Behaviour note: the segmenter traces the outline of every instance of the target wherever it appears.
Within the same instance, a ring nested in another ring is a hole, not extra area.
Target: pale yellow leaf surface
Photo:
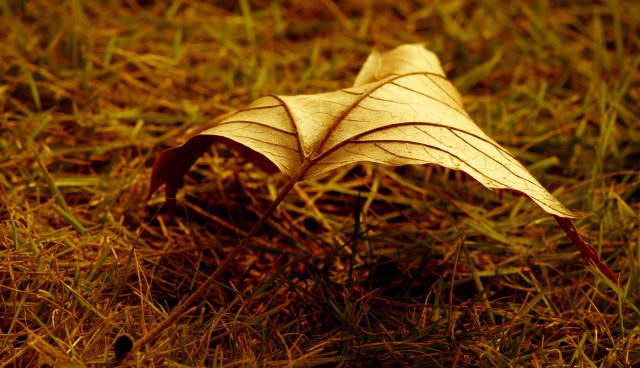
[[[360,162],[371,162],[389,165],[434,164],[465,172],[489,188],[514,190],[527,196],[548,213],[567,218],[576,217],[581,214],[569,210],[546,190],[513,155],[485,134],[473,121],[464,108],[460,95],[455,86],[446,77],[436,55],[419,45],[402,45],[386,53],[373,52],[367,59],[356,79],[353,87],[327,93],[291,96],[265,96],[199,134],[224,137],[241,144],[263,155],[288,177],[313,177],[342,166]]]

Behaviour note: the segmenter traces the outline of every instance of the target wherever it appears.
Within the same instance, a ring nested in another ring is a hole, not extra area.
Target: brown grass
[[[286,179],[264,174],[223,146],[216,146],[189,171],[173,218],[164,209],[162,195],[145,202],[151,165],[162,149],[178,144],[189,131],[262,95],[322,92],[349,85],[372,46],[387,49],[406,42],[423,42],[440,56],[447,73],[462,92],[469,112],[488,133],[511,151],[570,208],[592,213],[577,226],[623,282],[615,289],[596,269],[584,265],[579,254],[552,219],[523,197],[489,192],[465,175],[435,167],[413,166],[393,168],[363,164],[299,183],[236,262],[223,272],[207,296],[193,304],[187,315],[156,335],[126,364],[139,367],[332,366],[365,367],[388,366],[525,366],[632,367],[640,364],[639,231],[640,155],[639,6],[630,0],[578,4],[549,2],[451,2],[429,6],[410,1],[219,1],[65,1],[0,1],[0,367],[117,366],[115,339],[126,334],[135,340],[146,335],[215,270],[274,199]],[[354,210],[361,195],[359,220]]]

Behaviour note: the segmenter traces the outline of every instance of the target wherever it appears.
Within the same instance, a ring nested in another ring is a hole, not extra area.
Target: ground
[[[192,367],[279,366],[371,367],[382,366],[466,367],[523,366],[633,367],[640,365],[640,106],[640,6],[637,2],[457,1],[426,3],[415,1],[179,1],[34,1],[0,1],[0,359],[2,367],[163,366]],[[510,151],[567,207],[590,215],[575,221],[577,228],[619,278],[619,287],[586,262],[549,214],[516,193],[489,191],[465,174],[433,166],[390,167],[368,164],[346,167],[296,185],[256,237],[218,277],[207,294],[197,298],[184,315],[150,337],[150,333],[218,268],[287,182],[283,175],[265,173],[222,144],[213,146],[187,173],[173,213],[167,210],[161,190],[147,200],[151,168],[163,149],[180,144],[191,131],[264,95],[326,92],[350,85],[371,49],[387,50],[404,43],[423,43],[440,57],[446,73],[460,91],[468,112],[485,132]],[[126,361],[127,340],[143,339],[147,342]]]

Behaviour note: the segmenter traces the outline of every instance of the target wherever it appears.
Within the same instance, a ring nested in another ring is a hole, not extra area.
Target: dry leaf
[[[268,172],[279,170],[295,181],[301,178],[315,176],[345,165],[365,161],[391,165],[422,164],[436,164],[456,170],[464,171],[489,188],[513,190],[530,198],[544,210],[560,219],[559,224],[579,248],[587,261],[598,266],[609,277],[615,280],[615,276],[601,263],[592,247],[583,241],[568,218],[575,218],[583,215],[569,210],[555,198],[506,150],[481,131],[464,109],[459,92],[446,77],[436,55],[419,45],[402,45],[384,54],[375,51],[370,54],[358,75],[353,87],[320,94],[288,96],[268,96],[260,98],[244,108],[220,120],[179,147],[166,150],[157,160],[152,174],[150,194],[163,184],[167,185],[167,198],[174,198],[183,176],[196,159],[215,141],[222,141]]]

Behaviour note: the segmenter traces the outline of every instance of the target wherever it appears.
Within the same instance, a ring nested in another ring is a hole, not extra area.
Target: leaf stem
[[[307,158],[302,163],[298,171],[287,183],[257,222],[255,223],[242,240],[227,256],[214,272],[185,300],[181,304],[174,308],[169,316],[159,324],[135,342],[130,352],[119,362],[122,367],[126,361],[134,356],[134,354],[172,324],[181,318],[188,312],[188,308],[198,299],[206,296],[210,287],[221,273],[228,268],[257,232],[264,226],[279,204],[286,196],[297,182],[306,172],[313,162]]]

